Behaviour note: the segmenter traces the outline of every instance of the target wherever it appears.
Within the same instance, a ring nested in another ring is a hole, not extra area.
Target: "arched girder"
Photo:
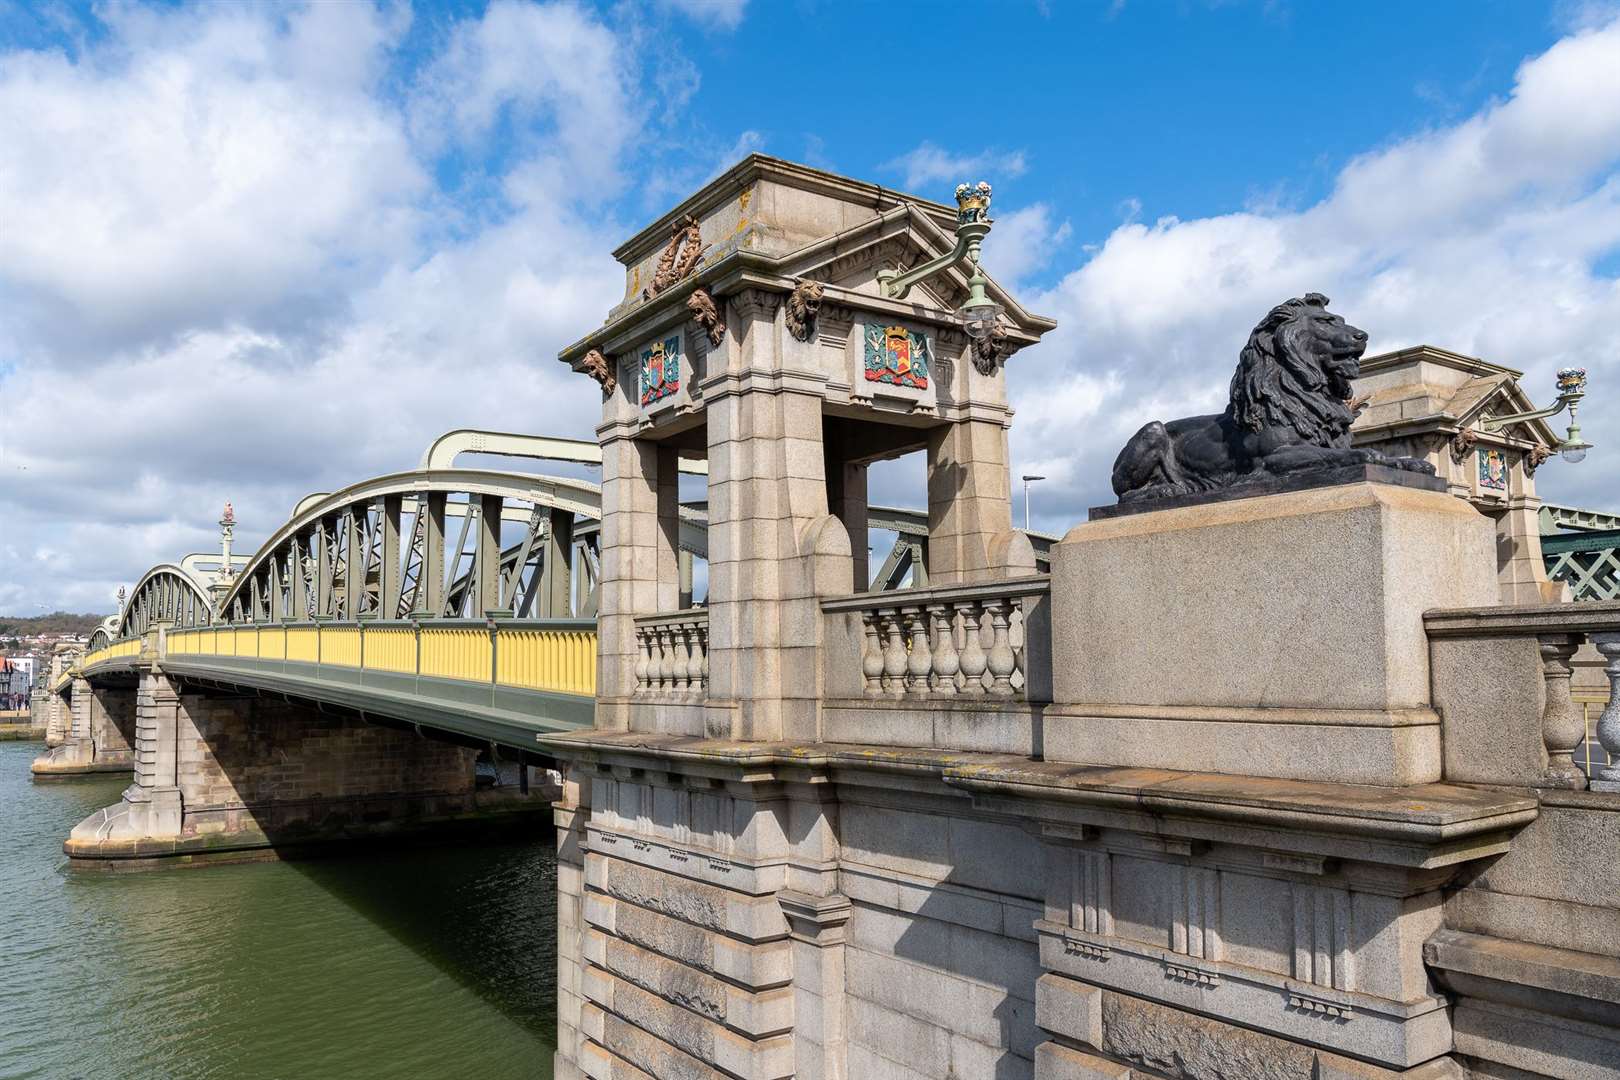
[[[469,536],[474,540],[469,570],[490,599],[463,591],[456,614],[479,614],[496,608],[513,588],[517,575],[503,574],[499,549],[502,524],[531,522],[537,507],[577,518],[600,519],[600,487],[585,480],[480,469],[424,469],[373,478],[329,494],[305,496],[290,520],[278,529],[243,566],[221,606],[226,620],[244,622],[369,613],[391,618],[412,610],[444,615],[448,591],[464,574],[461,564]],[[447,554],[452,557],[444,574],[422,572],[443,563]]]
[[[212,601],[205,586],[180,566],[172,563],[164,563],[152,568],[138,581],[118,619],[115,636],[120,639],[141,634],[155,622],[167,622],[177,628],[209,625],[212,621],[213,611]]]

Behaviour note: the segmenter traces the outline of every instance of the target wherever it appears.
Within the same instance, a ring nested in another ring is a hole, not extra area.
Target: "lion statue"
[[[1147,424],[1130,439],[1113,465],[1112,485],[1122,504],[1207,492],[1310,470],[1368,464],[1433,475],[1434,467],[1414,458],[1395,458],[1374,450],[1350,447],[1352,381],[1358,377],[1367,334],[1327,310],[1328,298],[1315,292],[1275,306],[1255,328],[1242,350],[1230,389],[1230,401],[1224,413]]]
[[[805,280],[798,283],[788,298],[785,319],[788,330],[798,340],[807,342],[814,330],[815,321],[823,301],[824,289],[820,282]]]

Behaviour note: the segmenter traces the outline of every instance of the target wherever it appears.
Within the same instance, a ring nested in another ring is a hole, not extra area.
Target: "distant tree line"
[[[61,611],[35,616],[0,616],[0,638],[10,639],[49,634],[89,636],[106,616],[97,614],[77,614]]]

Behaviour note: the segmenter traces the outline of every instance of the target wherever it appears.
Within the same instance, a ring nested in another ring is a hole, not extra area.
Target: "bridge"
[[[56,674],[71,723],[35,768],[41,779],[104,766],[134,773],[123,799],[75,827],[64,849],[81,866],[227,858],[551,807],[557,834],[558,1078],[1010,1077],[1049,1080],[1620,1078],[1620,876],[1610,850],[1620,793],[1620,705],[1603,713],[1593,758],[1573,685],[1582,652],[1620,690],[1620,601],[1547,602],[1563,591],[1524,537],[1539,508],[1532,481],[1553,436],[1532,425],[1486,431],[1485,419],[1524,410],[1512,370],[1426,346],[1366,360],[1360,444],[1426,460],[1435,479],[1358,468],[1257,495],[1105,509],[1056,539],[1012,527],[1007,379],[1045,377],[1027,357],[1055,324],[1024,307],[977,263],[991,192],[964,184],[955,207],[753,154],[619,247],[624,298],[558,358],[602,391],[597,444],[480,431],[448,433],[410,470],[305,498],[251,557],[191,556],[150,570],[118,616]],[[870,505],[869,465],[906,456],[922,465],[928,506],[911,512]],[[553,771],[534,795],[488,797],[471,780],[478,754]],[[466,452],[596,468],[600,482],[456,465]],[[1303,350],[1313,335],[1293,326],[1252,351]],[[863,541],[877,527],[897,537],[875,574]],[[1553,509],[1559,529],[1606,528],[1612,520]],[[1607,589],[1604,569],[1586,561],[1576,592]]]

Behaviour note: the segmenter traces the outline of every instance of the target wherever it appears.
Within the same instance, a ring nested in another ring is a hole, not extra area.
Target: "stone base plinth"
[[[1497,596],[1492,524],[1465,502],[1443,493],[1364,482],[1117,517],[1078,525],[1052,552],[1054,707],[1046,713],[1044,752],[1047,760],[1161,768],[1189,768],[1254,776],[1390,785],[1430,782],[1441,777],[1440,728],[1430,705],[1428,647],[1421,616],[1426,609],[1494,604]]]
[[[91,739],[67,739],[57,746],[49,748],[31,764],[30,771],[35,779],[52,779],[97,773],[128,772],[133,769],[133,751],[127,750],[100,754]]]

